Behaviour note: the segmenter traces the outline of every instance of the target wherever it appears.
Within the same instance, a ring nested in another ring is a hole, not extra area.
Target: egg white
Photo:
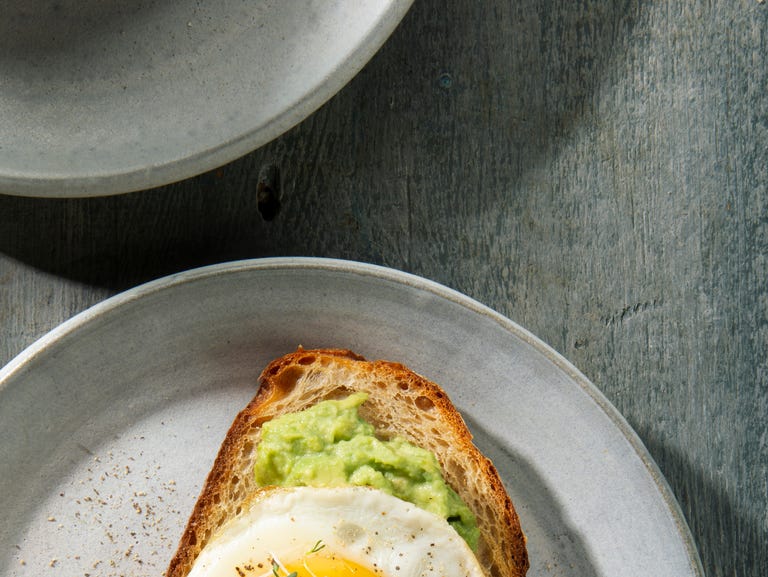
[[[223,526],[211,539],[196,560],[189,577],[235,577],[247,566],[247,574],[255,577],[271,575],[272,558],[287,563],[301,559],[321,541],[325,550],[366,567],[385,577],[483,577],[483,572],[474,554],[467,544],[445,520],[412,504],[374,489],[362,487],[324,488],[298,487],[261,490],[239,516]]]

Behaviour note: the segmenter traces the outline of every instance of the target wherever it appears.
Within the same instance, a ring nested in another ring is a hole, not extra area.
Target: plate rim
[[[266,123],[239,134],[231,134],[228,140],[188,155],[175,156],[167,153],[164,162],[141,166],[109,174],[100,174],[92,170],[92,174],[48,175],[35,177],[27,173],[0,172],[0,194],[23,197],[56,198],[78,198],[112,196],[156,188],[194,177],[229,163],[267,144],[299,124],[318,110],[354,78],[382,47],[408,12],[415,0],[386,0],[388,6],[374,26],[360,40],[350,52],[332,66],[319,84],[305,89],[291,105]]]
[[[160,277],[116,294],[78,313],[36,340],[0,369],[0,395],[11,380],[49,347],[101,316],[155,293],[165,291],[186,283],[240,272],[319,270],[336,273],[349,274],[382,280],[428,292],[485,317],[522,340],[544,356],[578,385],[598,406],[625,438],[651,477],[673,521],[688,557],[689,565],[696,577],[705,577],[702,562],[692,534],[679,503],[661,470],[636,432],[620,412],[588,378],[559,352],[516,322],[467,295],[437,282],[408,272],[380,265],[358,261],[319,257],[266,257],[230,261],[199,267]]]

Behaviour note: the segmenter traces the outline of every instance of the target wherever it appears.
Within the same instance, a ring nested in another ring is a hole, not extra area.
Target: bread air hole
[[[235,501],[239,500],[241,495],[242,491],[239,490],[238,485],[239,481],[240,481],[239,477],[235,475],[230,482],[229,497],[230,500]]]
[[[269,369],[268,374],[272,376],[276,375],[280,370],[282,368],[280,364],[274,366]]]
[[[338,386],[329,394],[325,396],[325,399],[338,400],[343,399],[349,396],[352,392],[350,389],[344,386]]]
[[[429,411],[434,408],[434,404],[431,399],[425,396],[418,396],[414,401],[416,407],[423,411]]]
[[[307,355],[307,356],[300,357],[297,361],[298,364],[303,365],[308,365],[312,364],[316,361],[316,357],[311,355]]]

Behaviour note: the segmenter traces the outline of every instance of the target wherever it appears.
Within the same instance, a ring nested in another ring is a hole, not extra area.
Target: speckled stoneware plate
[[[407,11],[413,0],[219,0],[210,3],[197,0],[27,0],[2,3],[0,30],[0,193],[46,197],[95,196],[145,189],[185,178],[228,162],[268,142],[313,112],[356,74],[384,42]]]
[[[605,398],[568,362],[516,324],[465,296],[424,279],[383,268],[335,260],[289,258],[243,261],[194,270],[138,287],[85,311],[37,342],[0,372],[0,519],[0,574],[5,575],[159,575],[164,570],[229,423],[255,392],[256,377],[268,360],[301,346],[350,348],[370,358],[398,360],[443,385],[464,415],[481,449],[494,460],[515,502],[529,540],[532,576],[681,577],[703,575],[687,526],[663,478],[635,434]]]

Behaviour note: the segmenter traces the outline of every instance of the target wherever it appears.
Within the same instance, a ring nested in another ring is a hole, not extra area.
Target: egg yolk
[[[299,561],[290,563],[286,563],[285,567],[289,574],[295,572],[298,577],[379,577],[381,576],[370,569],[355,562],[333,555],[326,554],[324,555],[311,555]]]

